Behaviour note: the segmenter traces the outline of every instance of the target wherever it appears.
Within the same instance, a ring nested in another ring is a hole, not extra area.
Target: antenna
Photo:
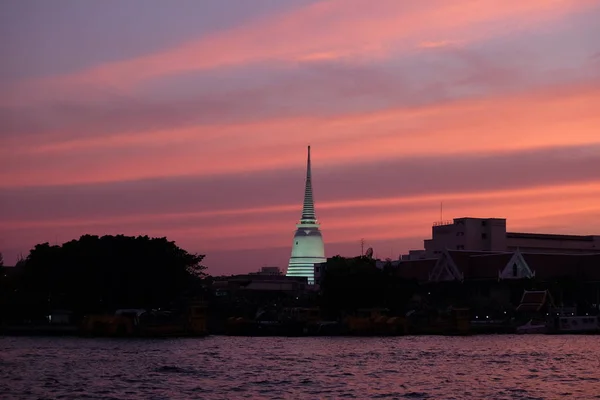
[[[439,209],[440,214],[440,218],[439,220],[434,222],[433,224],[434,228],[436,226],[441,226],[450,224],[450,222],[443,219],[443,202],[440,202],[440,211]]]

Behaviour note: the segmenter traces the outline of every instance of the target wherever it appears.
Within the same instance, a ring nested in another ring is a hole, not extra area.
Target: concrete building
[[[455,219],[451,222],[445,222],[435,223],[432,228],[432,238],[424,240],[425,258],[438,258],[444,250],[455,250],[501,252],[509,252],[519,250],[523,252],[535,252],[576,254],[593,253],[600,253],[600,236],[557,235],[553,234],[523,233],[506,232],[506,219],[496,218],[474,218],[464,217]]]
[[[305,190],[303,208],[301,217],[294,235],[291,255],[286,275],[292,277],[306,277],[309,284],[314,284],[314,265],[325,262],[324,244],[317,219],[316,220],[311,178],[311,169],[310,146],[308,146],[307,170],[306,175]]]

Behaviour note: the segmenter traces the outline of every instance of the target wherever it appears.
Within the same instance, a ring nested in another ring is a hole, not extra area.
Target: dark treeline
[[[204,275],[203,255],[189,253],[165,238],[151,238],[147,236],[131,237],[121,235],[101,237],[86,235],[59,246],[46,243],[36,245],[25,259],[20,260],[15,268],[6,268],[0,282],[2,315],[4,320],[41,320],[52,309],[68,309],[77,318],[87,313],[111,311],[120,308],[150,308],[165,307],[186,296],[198,293]]]
[[[519,303],[524,290],[550,290],[557,305],[576,305],[579,312],[591,312],[600,295],[600,289],[580,279],[556,277],[550,280],[531,279],[507,280],[490,279],[429,283],[407,278],[397,266],[388,265],[377,269],[376,260],[366,256],[350,258],[337,256],[329,259],[322,280],[320,291],[286,290],[244,290],[253,278],[211,277],[206,275],[202,255],[189,253],[165,238],[86,235],[57,247],[47,243],[36,245],[26,258],[19,261],[16,268],[0,267],[0,318],[2,322],[43,321],[51,310],[66,310],[72,313],[74,323],[90,313],[111,313],[120,308],[174,308],[184,306],[187,300],[200,297],[208,303],[210,322],[220,323],[231,316],[253,318],[259,310],[293,307],[319,307],[324,318],[337,319],[363,308],[387,308],[392,315],[403,315],[420,310],[444,310],[451,306],[469,308],[474,315],[508,316]],[[223,284],[231,279],[235,280],[233,286]]]
[[[324,310],[331,316],[352,312],[360,308],[377,307],[384,307],[395,313],[404,311],[413,295],[419,291],[418,281],[404,279],[397,277],[391,266],[387,266],[382,269],[376,267],[374,259],[366,257],[347,258],[336,256],[328,260],[327,268],[323,279],[320,303]]]

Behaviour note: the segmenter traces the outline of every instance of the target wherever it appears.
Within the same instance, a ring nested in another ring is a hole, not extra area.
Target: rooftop
[[[555,234],[531,233],[507,232],[506,235],[507,238],[530,239],[558,240],[561,241],[591,241],[600,240],[600,236],[588,235],[577,235]]]

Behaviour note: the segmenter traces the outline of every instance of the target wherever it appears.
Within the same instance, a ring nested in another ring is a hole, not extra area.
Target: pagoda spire
[[[294,234],[292,249],[287,271],[285,276],[302,277],[306,278],[309,285],[315,284],[315,265],[326,262],[323,240],[315,214],[314,202],[312,188],[310,146],[308,146],[307,169],[306,174],[305,193],[301,219],[296,226],[297,228]]]
[[[307,170],[306,175],[305,191],[303,207],[301,219],[303,221],[316,221],[313,196],[312,190],[311,173],[311,165],[310,150],[310,146],[308,146]]]

